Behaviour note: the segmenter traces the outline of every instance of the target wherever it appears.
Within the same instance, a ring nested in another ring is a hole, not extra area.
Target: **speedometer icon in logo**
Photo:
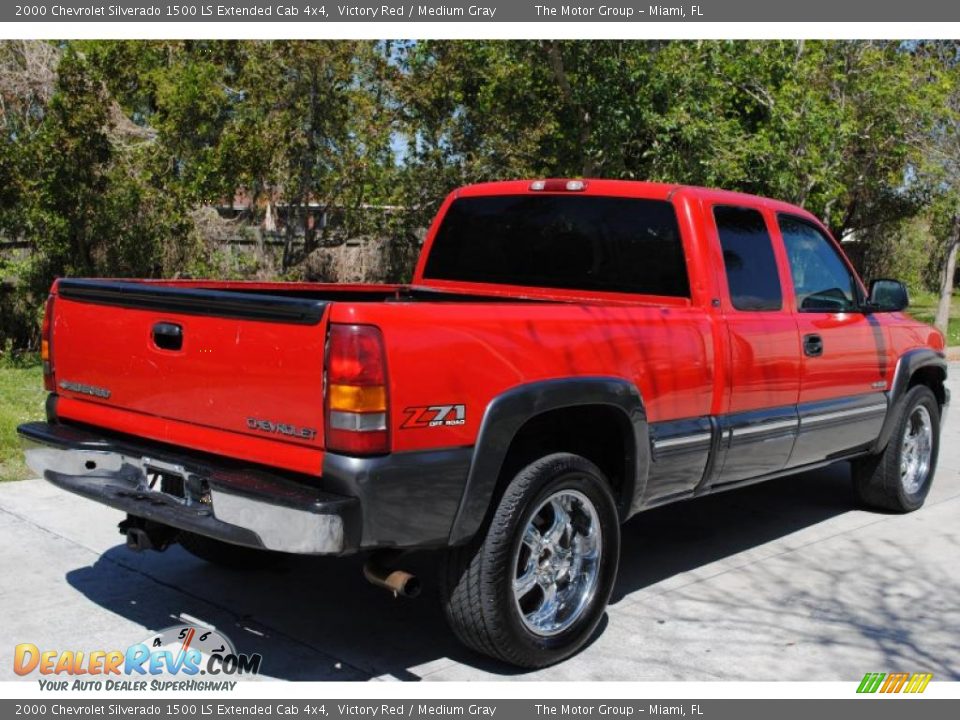
[[[145,639],[137,649],[136,663],[152,674],[196,676],[210,673],[219,674],[227,662],[234,665],[238,657],[232,641],[224,634],[211,626],[184,622],[163,629]]]
[[[232,641],[215,628],[189,624],[179,624],[165,628],[145,641],[152,651],[169,651],[175,656],[179,653],[187,653],[192,650],[200,653],[205,661],[214,654],[224,656],[236,654]]]
[[[163,629],[147,638],[138,645],[131,647],[132,657],[127,658],[128,664],[139,668],[137,672],[155,675],[181,675],[186,676],[209,675],[258,675],[263,657],[257,653],[250,654],[238,653],[232,641],[221,631],[212,626],[185,615],[180,615],[180,623]]]

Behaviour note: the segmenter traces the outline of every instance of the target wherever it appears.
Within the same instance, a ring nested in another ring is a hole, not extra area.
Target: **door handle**
[[[803,343],[804,355],[811,357],[817,357],[823,355],[823,342],[822,337],[818,334],[809,334],[804,336]]]
[[[160,322],[154,325],[152,331],[152,335],[154,343],[160,349],[175,351],[182,349],[183,337],[183,331],[181,326],[173,323]]]

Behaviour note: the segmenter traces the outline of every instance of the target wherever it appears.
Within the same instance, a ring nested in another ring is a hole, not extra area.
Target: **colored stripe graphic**
[[[862,680],[860,685],[857,690],[857,693],[872,693],[876,692],[885,676],[885,673],[867,673]]]
[[[885,693],[894,693],[899,692],[909,676],[907,673],[890,673],[885,682],[881,688],[880,692]]]
[[[932,673],[909,673],[901,672],[888,674],[882,673],[866,673],[857,689],[857,693],[869,694],[878,692],[887,694],[898,693],[908,693],[915,694],[924,692],[932,677]]]
[[[932,678],[932,673],[915,673],[912,677],[909,684],[904,692],[911,693],[923,693]]]

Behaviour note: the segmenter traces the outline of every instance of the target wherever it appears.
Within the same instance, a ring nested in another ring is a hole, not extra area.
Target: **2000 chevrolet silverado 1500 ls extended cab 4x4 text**
[[[30,466],[53,484],[129,513],[121,528],[131,546],[161,548],[176,540],[201,558],[237,564],[268,551],[321,554],[373,553],[368,575],[398,590],[413,590],[408,577],[383,558],[409,549],[442,549],[441,594],[450,626],[467,646],[514,664],[533,667],[554,663],[581,648],[600,622],[617,574],[621,523],[645,509],[849,459],[859,497],[870,506],[903,513],[922,506],[936,467],[941,416],[948,402],[942,334],[904,314],[907,290],[895,280],[876,281],[868,293],[838,246],[816,218],[796,206],[748,195],[689,187],[605,180],[541,180],[492,183],[461,188],[447,198],[433,223],[409,286],[59,279],[47,304],[43,335],[48,420],[19,427]]]

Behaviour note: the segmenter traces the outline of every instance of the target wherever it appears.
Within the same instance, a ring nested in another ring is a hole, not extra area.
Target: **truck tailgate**
[[[57,390],[64,397],[151,417],[153,428],[159,419],[268,440],[320,450],[323,446],[323,367],[327,301],[277,295],[166,286],[146,283],[88,280],[60,280],[53,315],[52,351]],[[135,425],[125,431],[137,433]]]

